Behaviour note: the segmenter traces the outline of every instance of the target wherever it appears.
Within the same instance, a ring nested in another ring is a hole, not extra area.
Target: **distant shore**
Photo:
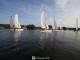
[[[41,27],[39,27],[41,26],[37,27],[33,24],[28,24],[30,25],[21,25],[21,28],[27,30],[34,30],[39,29],[40,31]],[[76,31],[76,28],[74,27],[75,28],[71,27],[57,27],[57,30],[72,30]],[[10,29],[10,24],[0,24],[0,30],[5,29]],[[51,26],[49,25],[50,26],[48,30],[52,30]],[[80,30],[80,28],[77,29]]]

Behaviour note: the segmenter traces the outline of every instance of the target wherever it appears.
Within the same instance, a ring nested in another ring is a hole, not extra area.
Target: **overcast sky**
[[[56,17],[56,21],[58,26],[64,26],[75,27],[76,23],[76,19],[78,18],[80,20],[80,0],[0,0],[0,23],[5,23],[5,24],[9,23],[10,19],[11,14],[12,15],[15,15],[17,12],[19,15],[19,19],[21,24],[34,24],[38,26],[40,25],[40,19],[41,11],[45,8],[47,12],[47,24],[51,24],[52,23],[52,19],[54,15]],[[79,28],[80,26],[80,21],[79,22]]]

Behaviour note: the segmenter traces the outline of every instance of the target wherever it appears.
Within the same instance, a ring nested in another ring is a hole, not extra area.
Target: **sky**
[[[45,14],[47,14],[47,18],[46,23],[48,24],[52,24],[53,17],[55,16],[55,21],[56,19],[57,26],[61,26],[62,28],[62,26],[71,27],[76,27],[76,19],[78,19],[79,26],[80,28],[80,20],[79,22],[80,18],[79,15],[80,17],[80,0],[0,0],[0,24],[9,24],[10,22],[10,16],[15,16],[13,15],[18,14],[19,16],[19,20],[21,24],[27,24],[25,25],[29,24],[33,24],[37,26],[40,26],[41,22],[40,18],[41,20],[41,13],[44,8],[45,8],[47,13]]]

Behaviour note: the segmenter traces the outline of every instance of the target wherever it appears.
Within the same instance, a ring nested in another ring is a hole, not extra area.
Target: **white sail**
[[[13,16],[10,16],[10,28],[13,28]]]
[[[44,9],[41,14],[41,27],[42,29],[46,29],[46,11]]]
[[[76,30],[78,30],[78,17],[76,20]]]
[[[17,13],[14,17],[14,28],[19,28],[18,18],[18,14]]]
[[[47,26],[46,24],[47,28],[48,30],[49,28],[48,24]]]
[[[21,27],[20,22],[18,22],[18,25],[20,29]]]
[[[17,13],[14,17],[12,16],[11,15],[10,24],[10,28],[16,29],[17,28],[21,28],[19,21],[18,14]]]
[[[52,29],[54,29],[55,31],[56,27],[55,15],[52,20]]]

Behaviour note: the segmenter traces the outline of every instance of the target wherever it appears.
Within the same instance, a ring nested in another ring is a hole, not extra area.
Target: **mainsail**
[[[78,17],[76,20],[76,30],[78,30]]]
[[[10,28],[13,28],[13,23],[14,25],[13,20],[13,16],[10,16]]]
[[[46,29],[46,11],[44,9],[41,14],[41,27],[42,29]]]
[[[21,28],[19,21],[18,15],[17,13],[14,17],[14,19],[11,15],[10,26],[10,27],[14,29]]]
[[[52,29],[55,30],[56,28],[56,26],[55,15],[52,20]]]

